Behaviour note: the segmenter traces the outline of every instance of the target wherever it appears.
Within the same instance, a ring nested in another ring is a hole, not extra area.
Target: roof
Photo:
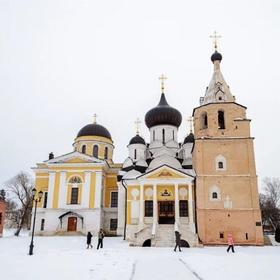
[[[95,123],[93,123],[85,126],[79,131],[77,137],[86,136],[99,136],[104,137],[110,139],[112,139],[110,134],[108,130],[103,126]]]
[[[180,112],[176,109],[170,106],[167,102],[164,93],[162,93],[161,96],[160,101],[158,105],[147,112],[145,118],[145,122],[148,128],[158,125],[172,125],[178,127],[181,125],[182,120],[182,116]]]

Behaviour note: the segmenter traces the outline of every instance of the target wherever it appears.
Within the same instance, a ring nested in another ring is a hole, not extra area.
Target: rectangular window
[[[78,195],[79,189],[77,188],[72,188],[71,191],[71,204],[78,204]]]
[[[186,200],[180,200],[179,203],[179,207],[180,217],[188,217],[188,201]]]
[[[246,233],[246,240],[248,240],[248,233]]]
[[[111,192],[111,207],[118,207],[118,192]]]
[[[47,202],[48,192],[45,192],[44,195],[43,208],[47,208]]]
[[[0,226],[2,223],[2,213],[0,213]]]
[[[152,217],[153,215],[153,201],[151,200],[146,200],[145,203],[145,217]]]
[[[116,231],[117,229],[117,219],[110,219],[110,231]]]
[[[220,232],[219,235],[220,233],[220,239],[223,239],[224,237],[224,232]]]
[[[40,226],[41,231],[44,231],[45,221],[45,219],[41,219],[41,228]]]

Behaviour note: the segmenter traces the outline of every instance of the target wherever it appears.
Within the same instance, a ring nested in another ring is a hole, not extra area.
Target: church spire
[[[222,55],[217,51],[218,47],[218,43],[217,40],[222,37],[221,36],[216,34],[218,33],[215,30],[214,35],[209,36],[213,39],[214,48],[214,52],[211,57],[211,61],[213,62],[214,66],[214,72],[212,76],[212,78],[206,90],[205,96],[200,99],[200,105],[204,105],[209,103],[226,102],[234,102],[235,100],[233,96],[230,91],[229,87],[226,82],[221,72],[220,68],[220,64],[222,59]]]

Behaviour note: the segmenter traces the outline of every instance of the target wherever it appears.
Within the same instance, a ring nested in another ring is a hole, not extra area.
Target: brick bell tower
[[[196,210],[198,235],[203,244],[223,244],[227,242],[227,234],[232,232],[235,244],[248,244],[263,245],[263,237],[257,180],[253,142],[254,138],[250,134],[250,120],[246,116],[246,107],[237,103],[222,75],[220,68],[222,56],[217,50],[217,45],[215,39],[215,52],[211,57],[214,67],[214,72],[209,85],[206,90],[205,96],[200,98],[200,106],[193,110],[195,143],[193,151],[193,165],[197,175],[196,180]]]

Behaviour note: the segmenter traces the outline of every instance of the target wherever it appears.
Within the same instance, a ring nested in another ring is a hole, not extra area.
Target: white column
[[[178,188],[178,184],[176,184],[174,185],[175,191],[175,222],[177,225],[178,226],[180,222],[179,204],[179,197]]]
[[[81,206],[84,208],[89,208],[89,196],[90,192],[91,176],[91,171],[86,171],[85,174],[85,179],[84,183],[82,187],[82,193]]]
[[[66,177],[66,173],[65,171],[61,171],[60,173],[60,177],[59,192],[58,208],[64,208],[66,206],[67,202],[67,192]]]
[[[157,186],[155,183],[153,186],[153,223],[154,225],[158,223],[158,210],[157,195]]]
[[[96,179],[95,186],[95,193],[94,208],[101,209],[102,205],[102,172],[100,171],[96,171],[96,176],[95,181]]]
[[[48,195],[47,204],[47,208],[52,208],[53,202],[54,187],[55,181],[55,176],[56,172],[49,172],[49,176],[48,189]]]
[[[193,206],[193,200],[192,189],[192,185],[189,185],[189,196],[188,203],[189,207],[188,205],[189,215],[189,224],[194,224]]]
[[[139,224],[142,224],[140,225],[144,224],[144,185],[142,184],[140,184],[140,202],[139,200],[140,205],[139,218]]]

